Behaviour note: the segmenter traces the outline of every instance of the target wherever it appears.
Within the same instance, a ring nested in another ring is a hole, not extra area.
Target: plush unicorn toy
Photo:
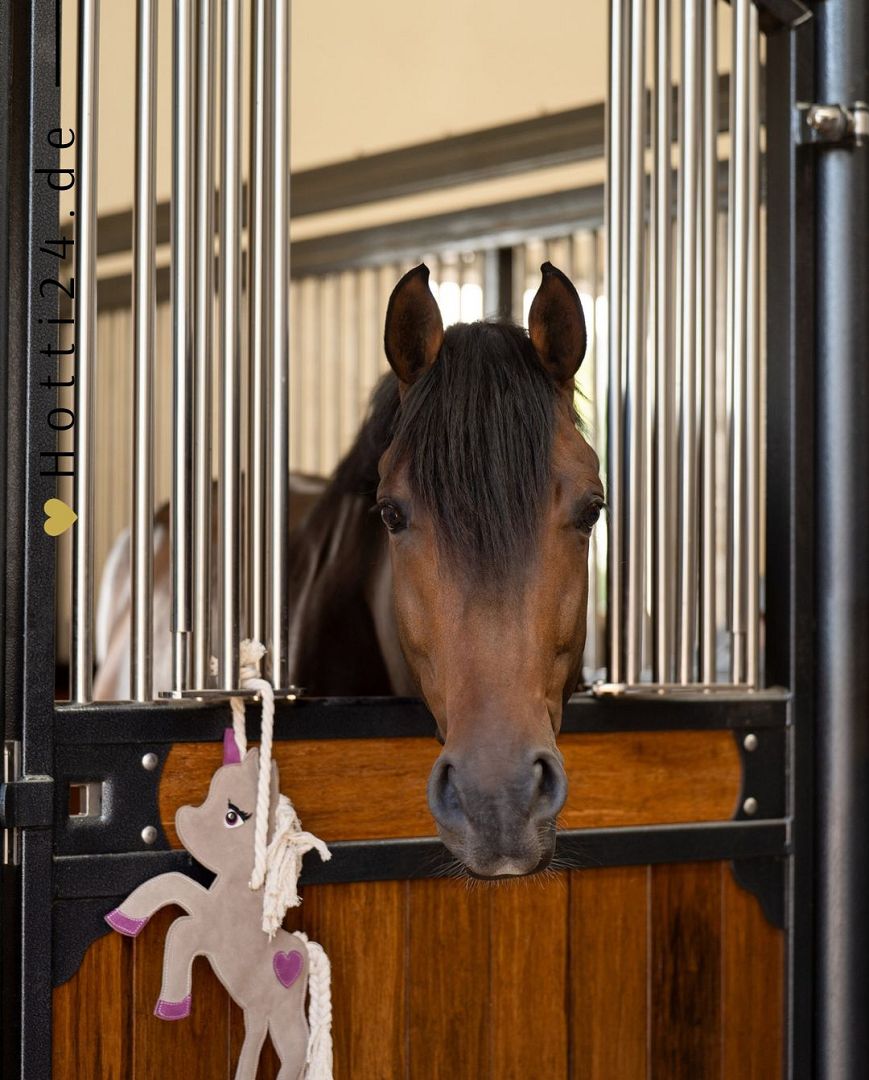
[[[254,855],[254,823],[260,750],[248,750],[243,760],[231,728],[225,732],[223,766],[214,773],[206,800],[199,807],[181,806],[176,815],[176,829],[187,851],[218,876],[207,889],[180,872],[162,874],[140,885],[122,904],[105,917],[111,927],[122,934],[135,937],[159,908],[176,903],[189,913],[171,923],[165,942],[162,987],[154,1014],[165,1020],[181,1020],[190,1014],[193,958],[205,955],[222,984],[244,1011],[245,1036],[234,1080],[255,1080],[261,1048],[268,1032],[282,1064],[277,1080],[331,1077],[331,1014],[328,985],[328,962],[321,947],[301,934],[278,929],[271,936],[263,931],[263,895],[249,885]],[[277,766],[272,762],[271,832],[273,828],[278,784]],[[310,993],[310,1033],[304,1011],[306,987]]]

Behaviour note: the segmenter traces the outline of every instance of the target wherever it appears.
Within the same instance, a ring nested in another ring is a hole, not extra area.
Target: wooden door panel
[[[571,967],[570,1017],[572,1045],[570,1076],[576,1080],[645,1080],[647,1073],[648,964],[649,958],[648,910],[650,882],[650,867],[615,867],[571,873],[570,951]]]
[[[477,1080],[707,1080],[780,1080],[784,1026],[784,935],[768,923],[757,900],[736,883],[726,862],[576,870],[544,881],[472,886],[448,879],[362,883],[309,887],[287,923],[323,943],[333,964],[335,1080],[443,1080],[472,1076]],[[194,963],[193,1012],[187,1020],[168,1023],[152,1016],[160,987],[164,936],[178,908],[158,913],[135,942],[113,934],[94,942],[75,977],[55,991],[54,1080],[216,1080],[232,1077],[242,1039],[242,1018],[202,958]],[[258,1080],[275,1080],[278,1060],[267,1044]]]

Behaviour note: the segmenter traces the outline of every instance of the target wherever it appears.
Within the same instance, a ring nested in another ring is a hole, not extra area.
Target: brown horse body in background
[[[429,803],[443,841],[471,873],[484,877],[515,876],[545,868],[554,850],[555,818],[566,797],[567,782],[555,742],[564,703],[579,682],[586,627],[589,534],[604,504],[597,457],[579,432],[573,407],[574,377],[586,349],[585,325],[577,293],[567,278],[547,262],[526,330],[504,323],[459,324],[445,331],[423,266],[405,275],[392,294],[386,320],[385,347],[394,374],[382,379],[356,441],[312,506],[303,508],[289,542],[290,678],[310,695],[421,694],[434,715],[444,748],[429,778]],[[115,619],[114,651],[129,651],[123,614]],[[158,594],[162,583],[159,560],[154,574]]]

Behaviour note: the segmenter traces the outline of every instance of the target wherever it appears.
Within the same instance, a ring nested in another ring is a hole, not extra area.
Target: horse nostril
[[[567,794],[567,779],[562,764],[556,755],[547,752],[539,755],[533,765],[536,787],[533,808],[536,816],[543,818],[554,818],[563,807]]]
[[[442,756],[434,765],[429,779],[428,790],[428,799],[430,808],[435,818],[444,825],[454,825],[462,821],[465,817],[455,780],[455,770],[450,761]]]

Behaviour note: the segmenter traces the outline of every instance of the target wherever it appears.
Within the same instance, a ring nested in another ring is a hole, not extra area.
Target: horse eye
[[[605,505],[600,502],[595,502],[583,510],[577,522],[578,529],[587,534],[590,534],[594,526],[599,519],[601,513]]]
[[[400,510],[393,504],[389,503],[384,503],[380,509],[381,519],[388,530],[392,533],[399,531],[407,525],[404,517]]]

